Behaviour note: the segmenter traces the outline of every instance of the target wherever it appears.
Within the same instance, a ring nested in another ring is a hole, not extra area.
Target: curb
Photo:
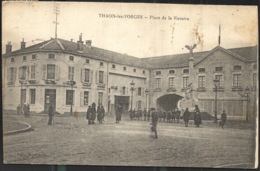
[[[11,135],[20,133],[27,132],[33,130],[30,124],[27,124],[29,123],[19,121],[19,123],[21,123],[27,125],[27,128],[16,130],[5,132],[4,131],[3,135]]]

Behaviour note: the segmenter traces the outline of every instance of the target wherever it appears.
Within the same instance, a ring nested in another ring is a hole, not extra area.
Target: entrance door
[[[21,89],[21,106],[23,111],[24,103],[26,103],[26,89]]]
[[[45,108],[45,113],[48,113],[48,110],[51,104],[53,105],[54,110],[55,112],[56,106],[56,90],[54,89],[45,89],[45,105],[43,106],[45,106],[44,110]]]
[[[129,105],[129,98],[131,97],[127,96],[115,96],[115,106],[119,105],[122,106],[123,111],[121,112],[124,113],[128,113]]]

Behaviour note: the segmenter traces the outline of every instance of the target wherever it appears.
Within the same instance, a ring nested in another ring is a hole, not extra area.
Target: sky
[[[251,6],[222,6],[159,4],[146,4],[140,3],[136,4],[122,3],[98,3],[76,2],[62,2],[58,4],[60,11],[58,18],[58,38],[69,40],[78,41],[81,32],[84,41],[91,40],[93,46],[141,58],[184,53],[190,52],[184,46],[189,45],[198,44],[193,52],[207,51],[212,49],[218,45],[219,34],[221,37],[220,45],[226,49],[239,47],[254,46],[258,44],[258,30],[257,7]],[[5,53],[5,46],[10,40],[14,50],[20,49],[20,41],[24,38],[27,46],[55,37],[55,25],[54,2],[27,2],[2,2],[2,43],[3,53]],[[101,16],[107,15],[107,18]],[[221,24],[221,29],[218,28]]]

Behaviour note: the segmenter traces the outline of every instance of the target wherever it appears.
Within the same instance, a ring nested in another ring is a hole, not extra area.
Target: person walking
[[[105,115],[105,110],[102,104],[101,107],[101,123],[103,123]]]
[[[201,115],[198,105],[195,105],[194,116],[194,122],[197,128],[198,127],[200,127],[198,126],[202,123],[201,120]]]
[[[159,112],[155,111],[155,108],[151,108],[151,118],[152,122],[151,125],[152,123],[151,131],[155,133],[155,139],[158,139],[157,131],[158,117],[158,113]]]
[[[183,117],[185,124],[186,127],[188,127],[189,120],[190,112],[189,113],[188,108],[186,108],[185,113],[184,111]]]
[[[92,103],[91,110],[92,116],[91,123],[94,124],[95,124],[96,114],[97,113],[96,108],[96,104],[94,103]]]
[[[97,110],[97,119],[100,124],[102,122],[102,118],[101,107],[102,106],[98,105]]]
[[[227,116],[224,109],[223,112],[221,115],[221,120],[219,124],[222,128],[223,129],[227,119]]]
[[[177,123],[179,123],[180,116],[180,112],[178,108],[176,108],[176,115]]]
[[[148,121],[150,121],[150,117],[151,111],[152,110],[148,109],[147,118]]]
[[[91,106],[89,106],[87,111],[86,118],[88,121],[89,126],[92,122],[92,110]]]
[[[116,107],[116,123],[119,123],[121,120],[121,106],[117,104]]]
[[[49,107],[48,115],[49,115],[48,125],[52,125],[54,113],[54,109],[52,105],[52,103]]]

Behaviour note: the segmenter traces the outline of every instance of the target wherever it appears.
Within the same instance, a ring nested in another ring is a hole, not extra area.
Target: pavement
[[[128,116],[123,116],[122,121],[116,125],[114,116],[106,117],[103,124],[88,125],[84,115],[77,118],[71,117],[54,117],[54,125],[47,125],[48,117],[43,115],[40,116],[34,115],[29,118],[15,115],[16,120],[30,124],[34,131],[27,132],[3,137],[4,153],[4,163],[13,164],[52,164],[75,165],[100,165],[139,166],[189,167],[214,167],[237,168],[254,168],[255,134],[254,130],[248,129],[240,129],[228,128],[222,129],[218,126],[210,122],[206,122],[197,129],[192,123],[186,128],[183,123],[168,123],[158,122],[158,131],[159,139],[154,139],[150,130],[151,124],[147,121],[131,121]]]

